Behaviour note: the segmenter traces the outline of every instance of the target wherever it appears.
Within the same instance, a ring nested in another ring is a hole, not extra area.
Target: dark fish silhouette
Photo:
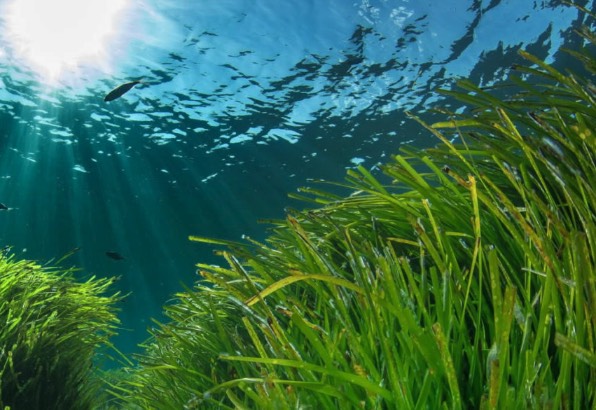
[[[107,251],[106,254],[109,257],[115,260],[124,260],[125,258],[117,252],[113,251]]]
[[[136,80],[138,81],[134,81],[122,84],[112,90],[104,97],[104,101],[108,102],[116,99],[120,97],[131,89],[136,85],[141,83],[141,81]]]

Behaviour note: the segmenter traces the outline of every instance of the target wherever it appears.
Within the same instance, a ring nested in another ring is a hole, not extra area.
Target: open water
[[[442,101],[435,89],[452,87],[454,80],[465,77],[485,86],[505,80],[513,63],[523,63],[515,51],[521,47],[549,62],[562,60],[561,47],[578,41],[571,31],[583,22],[584,14],[557,1],[511,0],[129,0],[117,17],[100,59],[84,59],[50,72],[39,69],[11,30],[10,9],[18,0],[0,0],[0,202],[10,209],[0,210],[0,246],[9,246],[18,257],[44,262],[81,248],[62,264],[81,267],[80,276],[121,276],[118,288],[129,295],[120,307],[124,330],[115,342],[125,352],[135,351],[135,345],[145,339],[153,318],[161,319],[161,307],[178,291],[198,280],[194,265],[199,262],[224,264],[208,246],[189,242],[189,234],[237,240],[246,235],[261,240],[266,237],[266,225],[256,223],[259,218],[282,218],[286,206],[301,207],[286,196],[313,179],[342,180],[347,168],[360,164],[370,169],[389,159],[403,143],[426,146],[436,142],[404,115],[407,110],[421,114]],[[115,101],[104,102],[103,97],[115,86],[139,78],[143,82]],[[115,260],[105,253],[116,252],[125,259]],[[79,18],[75,11],[69,20],[74,25]],[[593,2],[579,1],[584,7],[593,8]]]

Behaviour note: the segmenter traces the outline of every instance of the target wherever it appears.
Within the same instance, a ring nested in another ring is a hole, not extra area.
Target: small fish
[[[116,99],[120,97],[131,89],[136,85],[141,83],[141,81],[136,80],[138,81],[134,81],[122,84],[112,90],[104,97],[104,101],[108,102]]]
[[[107,251],[106,254],[109,257],[115,260],[124,260],[125,258],[117,252],[113,251]]]
[[[9,210],[9,209],[5,204],[1,203],[0,204],[0,210]]]

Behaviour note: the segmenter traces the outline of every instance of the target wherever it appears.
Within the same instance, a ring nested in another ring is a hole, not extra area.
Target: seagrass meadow
[[[189,239],[222,246],[228,268],[198,265],[203,279],[196,288],[177,295],[177,302],[164,308],[172,321],[156,330],[128,381],[112,387],[113,394],[142,408],[431,408],[593,408],[595,402],[596,217],[595,108],[593,33],[585,29],[586,48],[570,54],[585,64],[585,78],[562,72],[521,51],[532,67],[516,67],[515,90],[500,98],[465,81],[459,83],[460,91],[445,91],[470,107],[465,114],[446,113],[446,121],[424,126],[442,142],[437,148],[424,150],[406,149],[381,169],[392,183],[386,184],[363,168],[349,172],[341,187],[350,193],[346,198],[315,189],[305,189],[298,197],[315,205],[311,210],[290,212],[284,221],[277,222],[267,243],[235,243],[195,237]]]
[[[89,278],[85,283],[75,282],[73,269],[60,269],[43,266],[31,261],[16,261],[12,255],[3,254],[0,259],[0,409],[64,409],[91,408],[102,395],[104,381],[93,368],[98,353],[105,353],[109,342],[109,337],[114,334],[119,323],[114,306],[119,299],[118,294],[104,295],[114,279]]]
[[[306,211],[290,211],[285,220],[272,222],[272,233],[264,243],[248,240],[242,243],[193,236],[189,239],[217,247],[227,267],[198,264],[201,279],[164,308],[169,321],[157,325],[139,356],[125,362],[121,369],[104,373],[90,370],[91,352],[104,345],[117,322],[111,307],[118,296],[100,297],[110,281],[91,280],[76,286],[58,271],[8,259],[0,260],[0,317],[5,324],[0,332],[0,405],[24,409],[18,396],[42,397],[51,379],[58,408],[197,409],[201,408],[324,409],[347,408],[378,409],[524,408],[587,409],[596,407],[596,188],[596,131],[594,34],[588,27],[579,33],[584,47],[567,53],[584,68],[580,74],[557,69],[520,50],[528,65],[514,67],[509,85],[494,92],[464,81],[445,93],[460,100],[468,108],[462,114],[443,110],[444,121],[428,125],[413,115],[440,143],[431,149],[404,148],[375,174],[362,167],[349,171],[344,183],[322,183],[293,196],[311,205]],[[77,370],[58,370],[73,377],[68,383],[55,383],[63,377],[42,372],[68,365]],[[74,404],[78,394],[84,394],[82,404]]]

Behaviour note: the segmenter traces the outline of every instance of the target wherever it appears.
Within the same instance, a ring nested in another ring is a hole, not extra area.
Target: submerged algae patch
[[[82,283],[75,281],[72,270],[46,267],[31,261],[17,260],[7,252],[0,255],[0,368],[0,408],[8,407],[16,409],[83,409],[96,408],[105,398],[102,394],[97,372],[94,367],[99,358],[99,349],[107,349],[109,337],[114,334],[118,322],[115,305],[119,298],[117,294],[107,295],[114,279],[90,278]]]

